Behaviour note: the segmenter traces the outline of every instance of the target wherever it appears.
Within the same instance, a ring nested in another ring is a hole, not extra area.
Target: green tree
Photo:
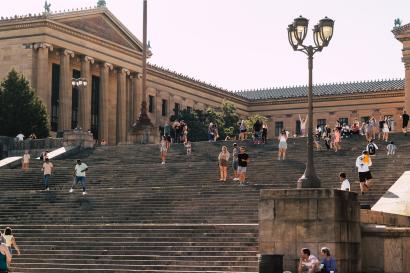
[[[268,122],[268,118],[264,116],[257,114],[252,116],[251,116],[246,119],[245,122],[246,127],[248,132],[252,132],[253,130],[253,126],[257,120],[259,120],[263,123],[267,123]]]
[[[34,92],[31,89],[28,82],[23,75],[18,73],[14,69],[9,72],[6,78],[1,84],[0,89],[0,135],[14,137],[20,132],[27,136],[34,132],[38,138],[48,137],[49,133],[48,121],[46,109]]]
[[[218,126],[218,132],[221,139],[225,139],[226,136],[231,136],[235,135],[239,133],[239,116],[237,115],[235,106],[231,102],[223,101],[221,107],[215,108],[217,109],[210,108],[207,110],[207,114],[209,122],[212,122]]]
[[[170,119],[172,122],[176,120],[183,121],[187,124],[188,128],[188,139],[191,141],[203,141],[207,140],[207,122],[206,115],[203,111],[199,110],[195,110],[191,112],[185,109],[179,111],[177,115],[172,115]]]

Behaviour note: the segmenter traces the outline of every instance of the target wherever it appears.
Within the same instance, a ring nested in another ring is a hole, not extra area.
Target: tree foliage
[[[268,118],[264,116],[257,114],[254,115],[249,117],[245,120],[245,124],[248,132],[252,132],[253,130],[253,126],[257,120],[261,121],[261,122],[266,124],[268,122]]]
[[[49,136],[49,131],[47,113],[46,109],[34,92],[31,89],[28,82],[23,75],[18,73],[14,69],[9,72],[6,78],[1,84],[0,89],[0,135],[15,137],[17,134],[22,133],[27,136],[34,132],[38,138],[43,138]]]
[[[219,108],[209,108],[205,111],[199,110],[188,112],[186,109],[179,111],[177,115],[171,116],[171,121],[179,120],[183,120],[188,126],[188,138],[192,141],[203,141],[208,139],[208,127],[210,122],[211,122],[217,125],[220,138],[218,139],[224,139],[227,135],[231,136],[239,132],[239,124],[238,126],[239,118],[237,114],[235,106],[231,103],[224,100]]]

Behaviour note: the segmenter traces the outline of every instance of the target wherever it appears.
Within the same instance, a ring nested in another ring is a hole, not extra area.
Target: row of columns
[[[114,66],[106,62],[99,62],[100,75],[99,96],[98,123],[98,138],[108,140],[109,134],[109,114],[115,114],[117,127],[116,132],[117,143],[127,143],[127,128],[131,125],[126,122],[136,118],[139,110],[138,104],[141,102],[142,98],[141,92],[137,92],[139,83],[138,78],[138,73],[131,73],[128,69],[122,68],[116,68],[117,82],[116,94],[117,104],[117,108],[116,113],[109,113],[110,95],[110,71],[114,71]],[[76,55],[73,51],[66,49],[60,49],[59,53],[60,63],[59,100],[58,123],[58,131],[70,130],[72,117],[72,70],[71,60]],[[35,66],[34,76],[32,81],[38,95],[47,109],[48,113],[51,113],[51,82],[49,78],[49,51],[53,51],[53,46],[46,43],[33,44],[33,48],[36,52],[37,62]],[[94,58],[87,56],[81,56],[81,77],[87,80],[87,86],[79,86],[78,125],[85,129],[91,128],[91,108],[92,80],[91,65],[95,62]],[[127,86],[127,77],[131,77],[131,92],[127,92],[129,86]],[[127,100],[131,114],[127,117]]]

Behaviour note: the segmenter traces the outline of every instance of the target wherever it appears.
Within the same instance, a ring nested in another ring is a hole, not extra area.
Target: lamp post
[[[79,87],[84,86],[84,87],[88,85],[88,83],[86,79],[84,78],[73,78],[72,81],[72,86],[75,87]]]
[[[313,27],[313,37],[315,46],[309,45],[303,45],[303,42],[306,37],[308,28],[308,19],[301,16],[293,20],[295,21],[288,26],[288,36],[289,42],[294,50],[295,51],[299,51],[305,53],[308,57],[309,82],[308,85],[308,124],[307,155],[307,162],[305,171],[303,175],[298,181],[298,187],[305,188],[320,188],[320,181],[315,172],[313,156],[313,95],[312,80],[313,60],[313,56],[316,52],[320,52],[325,47],[327,47],[333,35],[334,21],[326,17],[320,20],[318,24]]]

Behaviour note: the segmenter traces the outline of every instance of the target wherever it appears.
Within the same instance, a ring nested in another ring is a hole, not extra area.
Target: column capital
[[[113,70],[114,66],[110,63],[106,62],[101,62],[100,65],[101,68],[105,68],[111,70]]]
[[[124,68],[118,68],[118,72],[123,73],[127,75],[130,75],[130,71],[128,69]]]
[[[138,72],[130,72],[130,74],[129,74],[131,79],[141,79],[142,77],[142,73]]]
[[[51,51],[53,51],[53,45],[52,45],[48,43],[45,43],[42,42],[38,43],[34,43],[33,45],[33,49],[47,48],[48,49]]]
[[[75,55],[73,51],[66,49],[61,49],[61,53],[66,56],[71,56],[69,57],[74,58]]]
[[[81,60],[87,62],[91,62],[89,63],[94,64],[95,60],[94,58],[86,55],[82,56]]]

